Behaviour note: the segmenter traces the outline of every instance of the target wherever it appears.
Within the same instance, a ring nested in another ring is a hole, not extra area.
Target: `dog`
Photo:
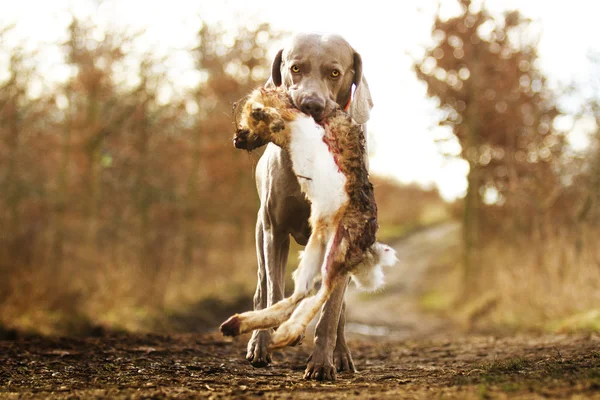
[[[321,124],[316,124],[313,118],[302,113],[292,104],[286,92],[280,89],[258,89],[252,93],[242,109],[241,120],[234,138],[235,147],[249,151],[272,142],[289,153],[293,170],[300,183],[301,189],[311,204],[310,224],[312,232],[298,268],[294,274],[295,287],[292,295],[265,309],[234,315],[221,325],[221,331],[229,337],[259,329],[278,327],[272,338],[270,350],[282,348],[298,341],[309,323],[330,296],[336,286],[344,285],[350,275],[359,288],[376,291],[383,283],[383,267],[394,265],[397,261],[394,250],[388,246],[375,242],[377,223],[377,209],[372,185],[369,180],[365,161],[366,157],[365,142],[362,127],[354,122],[345,112],[338,108],[321,119]],[[320,271],[322,284],[318,292],[309,297]]]
[[[282,87],[288,91],[295,106],[318,121],[338,106],[348,111],[356,123],[363,124],[367,122],[373,104],[367,82],[362,73],[362,58],[341,36],[303,33],[294,36],[284,48],[278,51],[272,63],[271,76],[265,87]],[[258,263],[258,281],[254,299],[254,309],[259,310],[271,306],[284,298],[284,280],[291,236],[299,245],[307,245],[311,232],[309,222],[310,204],[302,193],[298,180],[293,171],[289,154],[275,144],[268,144],[256,167],[256,182],[261,205],[257,215],[256,236],[256,246]],[[345,318],[344,296],[347,283],[336,287],[325,304],[315,330],[315,347],[308,361],[305,377],[309,379],[334,380],[336,371],[356,371],[344,334]],[[269,346],[273,329],[255,330],[248,344],[246,357],[254,367],[264,367],[272,361]]]

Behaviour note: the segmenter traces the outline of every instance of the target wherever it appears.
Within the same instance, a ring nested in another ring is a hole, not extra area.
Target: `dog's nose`
[[[300,105],[300,110],[305,113],[312,116],[316,121],[321,121],[325,107],[325,102],[321,99],[317,97],[311,96],[303,99]]]

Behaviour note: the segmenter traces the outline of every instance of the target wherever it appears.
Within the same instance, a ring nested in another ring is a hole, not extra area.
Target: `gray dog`
[[[336,35],[298,34],[293,37],[288,45],[277,53],[272,65],[272,74],[266,86],[284,86],[288,91],[295,106],[318,121],[335,109],[338,105],[346,109],[357,123],[365,124],[369,117],[372,101],[367,83],[362,73],[362,61],[360,55],[342,38]],[[258,282],[254,300],[254,309],[262,309],[272,305],[284,298],[284,280],[291,235],[299,245],[306,245],[310,234],[308,219],[310,212],[310,205],[302,194],[288,154],[278,146],[269,144],[259,161],[256,170],[256,181],[261,204],[258,214],[256,230],[256,242],[258,262]],[[304,377],[308,379],[333,380],[337,371],[356,370],[344,336],[345,316],[344,296],[347,284],[338,286],[324,306],[315,330],[315,347],[308,363]],[[272,330],[254,331],[248,345],[247,359],[256,367],[264,367],[272,360],[268,348]],[[352,97],[353,85],[355,89]]]

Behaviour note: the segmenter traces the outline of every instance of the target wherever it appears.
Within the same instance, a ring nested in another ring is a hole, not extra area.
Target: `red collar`
[[[354,95],[356,90],[356,85],[353,84],[353,87],[351,91],[350,96],[348,101],[344,107],[344,111],[347,112],[348,112],[350,106]]]
[[[347,112],[348,112],[352,99],[352,97],[350,97],[348,101],[344,107],[344,111]]]

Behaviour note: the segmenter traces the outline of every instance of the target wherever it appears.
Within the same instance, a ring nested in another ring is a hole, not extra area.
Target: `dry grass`
[[[439,268],[432,270],[432,285],[422,298],[421,303],[425,309],[447,315],[467,328],[490,330],[494,329],[511,330],[525,329],[559,331],[600,330],[600,252],[596,240],[600,231],[590,224],[580,227],[578,231],[571,229],[545,229],[544,233],[520,238],[498,238],[489,241],[476,251],[476,277],[470,287],[464,287],[460,254],[446,254],[438,262]]]
[[[375,195],[378,208],[378,220],[380,227],[378,234],[379,240],[383,242],[399,238],[414,230],[448,220],[451,216],[450,205],[444,202],[436,189],[425,189],[417,185],[401,185],[392,179],[374,176],[371,180],[375,189]]]
[[[140,244],[132,229],[119,239],[103,243],[104,249],[75,236],[70,239],[71,243],[60,266],[53,265],[44,255],[53,239],[51,230],[39,241],[23,247],[20,252],[30,252],[35,263],[26,267],[13,269],[8,277],[8,284],[0,284],[0,288],[6,288],[4,297],[0,304],[0,328],[43,335],[86,334],[98,330],[141,332],[162,332],[172,330],[171,317],[188,314],[193,318],[201,318],[196,325],[202,329],[202,323],[213,319],[199,310],[207,299],[214,299],[210,312],[218,313],[229,304],[251,299],[256,286],[256,259],[253,226],[249,223],[243,227],[215,222],[213,226],[205,227],[202,231],[210,242],[195,250],[194,259],[203,263],[185,266],[181,254],[182,238],[179,232],[169,238],[168,244],[157,257],[157,267],[139,262]],[[416,186],[402,186],[395,182],[384,179],[375,178],[376,193],[380,216],[380,239],[385,241],[401,236],[410,231],[448,218],[446,207],[435,190],[424,190]],[[297,263],[297,253],[302,247],[292,243],[288,265],[288,288],[292,287],[291,274]],[[71,220],[71,232],[83,231],[84,221]]]
[[[508,244],[498,240],[486,245],[480,252],[480,262],[481,272],[478,285],[480,295],[489,290],[496,298],[497,304],[489,316],[492,322],[517,326],[570,329],[561,322],[575,315],[588,312],[600,306],[600,250],[597,245],[598,229],[587,225],[577,233],[565,230],[551,233],[524,241]]]
[[[179,263],[168,264],[155,271],[137,265],[121,252],[121,257],[100,254],[82,247],[58,268],[48,263],[20,269],[11,273],[3,286],[8,294],[0,304],[0,333],[2,329],[32,334],[53,335],[86,335],[96,330],[141,332],[160,331],[169,331],[169,316],[193,310],[197,304],[208,298],[220,298],[224,306],[242,297],[248,298],[254,289],[256,274],[256,265],[253,239],[250,231],[247,237],[237,244],[235,251],[228,250],[231,246],[227,242],[217,243],[205,253],[205,265],[186,266]],[[82,260],[94,260],[87,263]]]

